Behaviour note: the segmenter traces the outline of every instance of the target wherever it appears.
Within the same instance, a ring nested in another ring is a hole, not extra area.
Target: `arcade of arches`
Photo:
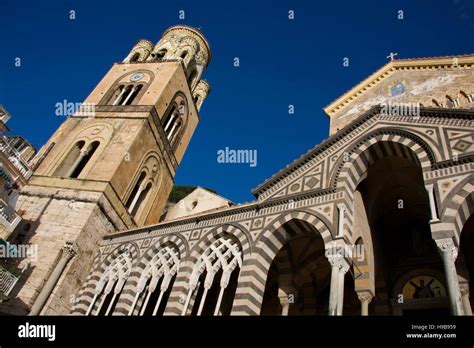
[[[247,285],[262,277],[259,301],[255,299],[257,315],[449,315],[471,315],[474,261],[472,252],[474,245],[474,217],[468,214],[460,236],[460,255],[457,259],[452,245],[444,239],[436,240],[432,237],[431,225],[439,220],[437,211],[433,211],[431,188],[424,182],[422,166],[415,153],[401,144],[394,153],[379,152],[383,147],[395,146],[381,142],[366,149],[363,154],[374,154],[363,172],[359,175],[353,195],[353,212],[339,210],[336,220],[339,228],[352,218],[352,244],[337,234],[324,232],[325,223],[311,215],[291,216],[273,229],[272,236],[277,240],[254,252],[251,258],[239,239],[229,230],[210,239],[198,258],[191,262],[189,256],[181,255],[175,245],[171,250],[168,243],[158,248],[161,261],[148,267],[148,277],[143,270],[135,271],[142,275],[128,302],[124,300],[123,293],[132,279],[129,275],[137,269],[137,263],[121,254],[103,273],[102,280],[89,286],[95,295],[86,314],[97,315],[117,314],[140,315],[225,315],[238,314],[239,303],[246,292],[252,292]],[[256,273],[249,272],[250,265],[259,263],[259,255],[266,259],[265,266]],[[466,200],[467,213],[472,212],[472,201]],[[274,254],[268,254],[265,250],[274,248]],[[458,278],[458,284],[453,285],[453,277]]]

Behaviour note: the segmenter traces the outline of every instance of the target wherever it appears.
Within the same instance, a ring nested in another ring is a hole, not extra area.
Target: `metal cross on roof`
[[[391,61],[393,61],[398,54],[399,53],[395,53],[391,52],[386,58],[390,58]]]

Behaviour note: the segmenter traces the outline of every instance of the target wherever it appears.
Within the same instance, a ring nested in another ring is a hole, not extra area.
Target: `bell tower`
[[[155,46],[148,40],[139,40],[122,62],[114,64],[86,99],[81,108],[62,124],[38,154],[36,169],[28,184],[22,190],[16,206],[24,222],[12,236],[10,242],[38,245],[38,254],[17,285],[18,292],[16,298],[0,306],[0,311],[17,314],[67,314],[74,301],[68,296],[75,293],[86,279],[98,243],[105,234],[157,223],[172,188],[175,174],[199,121],[199,111],[210,90],[209,84],[200,79],[211,58],[210,46],[198,30],[184,26],[176,26],[167,30]]]

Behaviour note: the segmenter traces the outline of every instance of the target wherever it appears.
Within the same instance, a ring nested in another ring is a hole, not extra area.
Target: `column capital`
[[[434,187],[434,184],[426,184],[425,187],[428,191],[432,191]]]
[[[347,210],[346,209],[346,204],[342,203],[339,203],[335,206],[337,206],[338,210],[343,211]]]
[[[334,254],[330,253],[326,253],[326,257],[331,265],[333,267],[334,267],[338,268],[341,272],[345,273],[349,270],[350,266],[350,264],[345,258],[342,254],[336,253]]]
[[[372,300],[374,296],[371,292],[372,291],[365,290],[363,291],[357,291],[357,295],[358,297],[361,302],[365,302],[370,303]]]
[[[76,255],[79,251],[79,249],[76,242],[67,241],[65,245],[62,248],[62,258],[70,259]]]
[[[279,297],[280,306],[281,304],[283,308],[284,307],[289,306],[289,300],[288,295],[284,294],[285,295],[280,295],[279,293],[278,299]]]
[[[458,255],[458,249],[455,245],[452,239],[453,238],[444,238],[442,239],[436,239],[435,241],[438,248],[441,253],[449,255],[453,262],[455,261]]]
[[[460,283],[459,285],[460,291],[462,296],[467,296],[465,295],[469,296],[469,287],[468,283]]]

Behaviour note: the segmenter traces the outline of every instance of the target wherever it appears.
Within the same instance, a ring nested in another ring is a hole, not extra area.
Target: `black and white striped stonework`
[[[85,314],[94,297],[96,288],[100,278],[117,257],[127,250],[130,254],[130,259],[132,262],[132,268],[135,266],[139,257],[139,249],[135,243],[127,243],[118,246],[114,251],[106,256],[104,260],[100,260],[100,258],[96,258],[97,263],[91,276],[80,290],[78,299],[73,309],[72,314]],[[92,310],[91,313],[96,313],[100,301],[96,301]]]
[[[242,251],[242,257],[244,265],[252,252],[250,235],[239,228],[232,225],[224,225],[213,229],[206,233],[192,249],[190,253],[189,257],[185,258],[180,265],[173,289],[172,289],[164,315],[181,315],[189,289],[188,286],[189,282],[194,266],[204,251],[215,241],[225,235],[230,235],[239,243]],[[193,307],[194,303],[192,298],[188,308],[189,313]],[[242,270],[239,277],[239,285],[242,275]]]
[[[325,245],[333,239],[326,221],[313,213],[299,211],[295,211],[282,216],[267,226],[256,243],[255,250],[251,257],[244,261],[239,280],[239,284],[236,293],[232,313],[232,315],[256,315],[260,314],[261,307],[268,271],[275,256],[284,244],[294,236],[308,230],[302,226],[311,225],[313,233],[319,233]],[[283,226],[292,219],[299,220],[298,222],[292,221],[289,225]]]
[[[464,225],[467,220],[474,211],[474,176],[471,175],[459,183],[453,191],[445,199],[440,213],[441,219],[446,225],[449,230],[454,229],[455,238],[458,242],[461,236],[460,235]]]
[[[161,238],[147,249],[137,262],[136,266],[131,273],[129,278],[123,290],[113,315],[127,315],[135,297],[139,279],[148,264],[161,248],[170,245],[179,251],[179,258],[185,258],[188,250],[183,240],[175,235],[168,235]],[[137,312],[143,299],[142,297],[136,306],[134,314]]]

